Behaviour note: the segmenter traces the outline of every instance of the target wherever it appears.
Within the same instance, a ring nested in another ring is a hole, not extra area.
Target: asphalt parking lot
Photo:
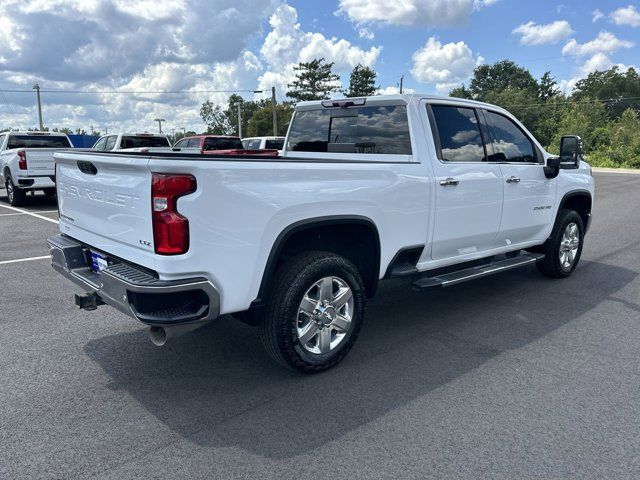
[[[540,276],[533,267],[426,293],[415,293],[402,281],[383,283],[375,300],[370,302],[364,329],[352,352],[338,368],[319,375],[303,376],[283,370],[268,360],[253,329],[226,317],[161,349],[151,345],[143,326],[105,306],[92,313],[73,308],[73,286],[50,269],[45,239],[57,231],[55,201],[36,196],[21,212],[8,208],[3,189],[0,194],[0,478],[276,478],[280,480],[297,478],[638,478],[640,470],[640,175],[596,174],[597,196],[592,229],[587,237],[582,262],[571,279],[553,281]]]

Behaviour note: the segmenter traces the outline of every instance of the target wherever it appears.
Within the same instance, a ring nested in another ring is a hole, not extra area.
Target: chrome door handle
[[[459,180],[455,179],[451,177],[449,177],[444,180],[442,180],[439,182],[441,186],[456,186],[459,184]]]
[[[521,179],[515,176],[512,176],[506,179],[507,184],[508,183],[519,183]]]

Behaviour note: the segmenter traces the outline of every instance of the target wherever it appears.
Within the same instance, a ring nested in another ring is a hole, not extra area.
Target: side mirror
[[[582,141],[580,136],[564,136],[561,138],[560,153],[560,159],[561,165],[565,168],[579,168],[580,159],[582,154]]]
[[[547,179],[552,179],[558,176],[560,169],[561,161],[561,157],[557,156],[549,156],[544,167],[544,172]]]

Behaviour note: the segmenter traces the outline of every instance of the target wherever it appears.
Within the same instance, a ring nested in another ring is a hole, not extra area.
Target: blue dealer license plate
[[[91,251],[90,256],[91,263],[90,264],[90,269],[95,272],[99,272],[103,270],[108,267],[108,262],[107,257],[97,252]]]

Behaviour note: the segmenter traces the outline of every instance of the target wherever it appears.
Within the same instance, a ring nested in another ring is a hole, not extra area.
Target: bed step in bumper
[[[65,235],[56,235],[48,239],[52,265],[54,269],[83,289],[87,293],[76,295],[75,303],[78,308],[93,310],[103,304],[108,304],[122,312],[148,325],[169,325],[193,322],[203,322],[212,320],[220,315],[220,294],[209,280],[199,277],[176,281],[161,280],[148,271],[116,259],[110,259],[109,265],[97,272],[90,268],[89,252],[91,248]]]

